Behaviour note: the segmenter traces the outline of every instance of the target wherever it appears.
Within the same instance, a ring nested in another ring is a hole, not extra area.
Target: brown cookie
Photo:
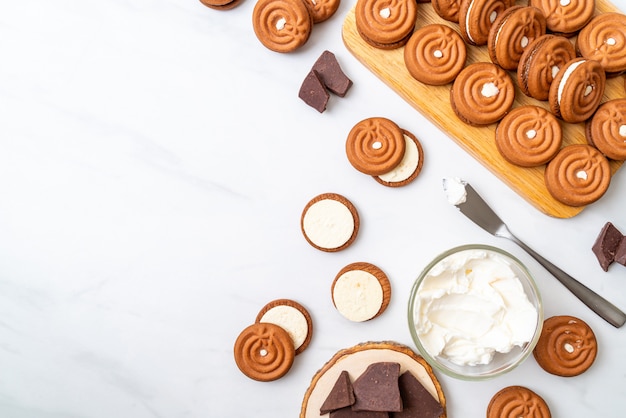
[[[493,24],[499,15],[515,3],[511,0],[461,0],[459,12],[459,27],[461,35],[468,44],[479,46],[486,45],[488,41],[489,32]]]
[[[512,107],[515,97],[515,90],[513,82],[508,73],[500,67],[492,63],[486,62],[476,62],[465,67],[456,78],[451,88],[450,99],[453,111],[463,122],[475,126],[486,125],[497,122],[504,117]]]
[[[282,327],[289,335],[293,342],[296,356],[304,351],[308,346],[311,340],[313,331],[313,323],[310,315],[306,308],[297,302],[290,299],[279,299],[268,303],[263,307],[257,315],[255,322],[271,323]]]
[[[420,173],[423,165],[424,155],[422,147],[418,139],[410,131],[403,130],[403,132],[406,144],[404,156],[400,163],[393,169],[389,172],[378,176],[373,176],[376,181],[381,184],[388,187],[402,187],[412,182]]]
[[[622,98],[607,101],[599,106],[592,118],[587,121],[585,131],[588,142],[599,150],[607,157],[614,160],[621,161],[626,160],[626,99]]]
[[[517,106],[501,120],[496,129],[495,138],[497,149],[506,160],[513,164],[524,167],[533,167],[545,164],[553,158],[561,148],[562,140],[562,130],[559,122],[555,116],[547,110],[541,107],[533,105]]]
[[[459,13],[461,0],[432,0],[431,2],[433,9],[437,15],[446,20],[455,23],[459,23]]]
[[[626,15],[619,13],[603,13],[594,17],[585,27],[581,29],[576,40],[576,47],[582,57],[598,61],[606,72],[608,76],[614,76],[626,71]]]
[[[572,316],[562,315],[551,317],[545,320],[541,334],[533,353],[538,364],[547,372],[558,376],[569,377],[580,375],[591,367],[597,355],[597,342],[593,330],[582,320]]]
[[[280,326],[269,323],[255,323],[244,329],[237,338],[234,347],[234,355],[235,361],[240,371],[250,378],[259,381],[271,381],[281,378],[289,371],[293,363],[295,355],[294,345],[288,333]]]
[[[264,46],[273,51],[283,53],[291,52],[299,48],[305,44],[310,36],[313,24],[312,18],[307,7],[302,0],[258,0],[253,9],[252,18],[253,28],[256,35],[259,40]]]
[[[320,23],[327,20],[334,15],[338,8],[340,4],[340,0],[302,0],[308,8],[314,23]]]
[[[529,0],[529,5],[539,8],[545,16],[548,31],[552,33],[569,37],[573,36],[589,22],[593,16],[595,9],[595,0]]]
[[[549,92],[549,102],[551,111],[558,117],[569,123],[577,123],[585,121],[591,117],[598,107],[604,94],[606,83],[606,75],[599,62],[582,58],[575,58],[562,68],[554,79]]]
[[[340,314],[351,321],[358,322],[368,321],[377,317],[383,313],[389,304],[391,296],[391,286],[387,275],[378,267],[370,263],[362,262],[356,262],[343,267],[336,276],[331,286],[331,293],[333,304]]]
[[[406,145],[402,129],[391,120],[381,117],[371,117],[358,122],[349,132],[346,142],[346,153],[349,161],[354,168],[363,173],[375,176],[387,173],[400,164],[405,152]]]
[[[516,70],[523,53],[530,43],[546,33],[546,18],[539,9],[531,6],[513,6],[500,13],[494,22],[490,30],[488,38],[488,51],[491,61],[496,64],[507,70]]]
[[[430,24],[420,28],[413,33],[404,49],[404,61],[408,71],[412,77],[425,84],[432,85],[444,85],[453,81],[465,65],[467,53],[465,43],[461,36],[453,29],[446,25],[440,24]]]
[[[383,49],[394,49],[403,46],[408,40],[414,29],[417,16],[417,2],[414,0],[399,0],[391,2],[382,2],[375,0],[357,0],[355,8],[355,19],[357,31],[364,40],[373,47]]]
[[[596,201],[602,197],[608,188],[611,180],[610,166],[607,159],[595,148],[586,144],[574,144],[562,148],[559,152],[547,165],[545,171],[545,184],[550,195],[563,204],[576,207],[588,205]]]
[[[487,408],[487,418],[518,418],[522,417],[543,418],[551,418],[551,413],[549,407],[543,398],[533,391],[523,386],[509,386],[502,389],[493,396]]]
[[[201,3],[207,7],[217,10],[229,10],[235,7],[240,4],[243,0],[200,0]]]
[[[517,79],[520,90],[527,96],[543,101],[548,100],[550,87],[554,79],[562,67],[575,58],[576,54],[574,46],[567,38],[551,34],[547,34],[537,38],[527,46],[520,58],[517,70]]]
[[[359,215],[354,205],[344,196],[334,193],[325,193],[315,197],[308,202],[303,211],[301,218],[301,229],[305,238],[310,245],[322,251],[329,252],[341,251],[351,245],[356,238],[360,224]]]

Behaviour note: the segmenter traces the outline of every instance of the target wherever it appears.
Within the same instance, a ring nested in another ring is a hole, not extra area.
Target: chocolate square
[[[622,238],[619,245],[618,246],[615,253],[614,261],[622,265],[626,266],[626,238]]]
[[[356,400],[352,407],[353,411],[385,411],[389,412],[402,411],[402,400],[400,394],[398,383],[398,379],[400,371],[400,364],[392,362],[377,362],[369,365],[365,371],[354,381],[353,388]]]
[[[312,68],[313,71],[317,72],[322,82],[329,91],[343,98],[353,83],[345,74],[341,68],[335,56],[332,52],[325,50],[314,64]]]
[[[592,250],[596,256],[599,262],[601,267],[604,271],[608,271],[608,269],[614,260],[617,249],[623,237],[621,233],[611,222],[607,222],[603,227],[595,242],[592,247]]]
[[[312,69],[305,78],[300,88],[298,96],[306,103],[321,113],[325,111],[329,98],[329,94],[323,84],[317,72]]]
[[[398,381],[403,404],[403,411],[391,414],[392,418],[439,418],[443,412],[443,408],[440,404],[408,370],[400,376]]]
[[[330,392],[320,408],[320,414],[323,415],[332,411],[351,406],[355,403],[355,398],[351,381],[348,372],[344,370],[339,376]]]
[[[338,410],[332,411],[329,418],[388,418],[389,416],[388,412],[378,411],[353,411],[350,407],[346,407]]]

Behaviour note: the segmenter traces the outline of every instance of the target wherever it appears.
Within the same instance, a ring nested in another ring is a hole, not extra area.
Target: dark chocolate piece
[[[321,113],[325,111],[329,98],[329,94],[326,90],[316,71],[311,70],[304,80],[300,88],[299,96],[305,103],[314,108]]]
[[[439,418],[443,412],[443,408],[440,403],[436,400],[410,372],[406,371],[399,377],[398,382],[403,404],[403,411],[391,413],[392,418]]]
[[[331,412],[329,418],[389,418],[389,413],[382,411],[353,411],[350,407],[346,407]]]
[[[622,238],[622,239],[616,250],[615,255],[615,262],[616,262],[622,265],[626,266],[626,238]]]
[[[354,394],[356,399],[351,408],[356,411],[382,411],[393,412],[402,411],[402,400],[400,394],[398,383],[398,379],[400,370],[400,364],[392,362],[377,362],[369,365],[365,371],[354,381],[353,386]]]
[[[324,402],[320,408],[320,414],[322,415],[341,408],[348,407],[354,404],[355,398],[351,381],[348,372],[344,370],[339,376]]]
[[[609,266],[611,265],[615,258],[616,251],[623,237],[621,233],[611,222],[607,222],[602,229],[595,242],[592,247],[592,250],[596,256],[599,262],[601,267],[604,271],[608,271]]]
[[[311,69],[317,72],[322,82],[329,91],[343,98],[353,83],[345,74],[341,68],[335,56],[332,52],[325,50],[320,56]]]

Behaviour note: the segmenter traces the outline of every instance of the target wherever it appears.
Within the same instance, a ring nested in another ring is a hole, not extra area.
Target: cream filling
[[[557,103],[560,105],[563,92],[568,79],[575,70],[575,69],[587,61],[583,60],[582,60],[570,65],[566,70],[559,84],[557,94]]]
[[[465,183],[461,179],[457,178],[445,178],[443,181],[444,189],[447,199],[449,203],[456,206],[465,202],[466,201],[467,193],[465,187]]]
[[[286,305],[279,305],[268,310],[261,318],[258,322],[271,323],[277,325],[286,330],[293,342],[296,350],[303,344],[307,337],[308,333],[308,324],[305,315],[294,307]]]
[[[492,82],[488,82],[483,85],[481,89],[481,94],[485,97],[490,98],[495,96],[499,94],[499,89],[496,84]]]
[[[537,131],[533,129],[531,129],[526,132],[526,137],[529,139],[534,139],[536,137],[537,133]]]
[[[303,228],[306,235],[313,243],[320,247],[330,249],[339,247],[346,243],[351,237],[354,231],[354,219],[352,214],[348,208],[340,202],[332,199],[325,199],[311,205],[308,209],[303,219]]]
[[[387,19],[391,16],[391,9],[388,7],[384,8],[379,11],[379,14],[382,18]]]
[[[626,137],[626,125],[621,125],[619,128],[619,135],[623,137]]]
[[[383,302],[383,289],[378,279],[371,273],[361,270],[351,270],[341,275],[336,281],[333,288],[333,301],[337,310],[346,318],[352,321],[361,322],[371,319],[378,313]]]
[[[414,173],[418,166],[420,156],[418,147],[412,139],[406,135],[404,137],[406,146],[404,155],[400,163],[391,171],[379,176],[380,179],[387,182],[398,182],[406,180]]]
[[[283,17],[281,17],[281,18],[277,20],[275,26],[278,31],[280,31],[284,29],[286,25],[286,19]]]

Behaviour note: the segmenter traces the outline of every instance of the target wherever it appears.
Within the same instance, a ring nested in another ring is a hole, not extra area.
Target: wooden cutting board
[[[461,122],[453,112],[449,100],[450,85],[444,86],[428,86],[417,81],[410,75],[404,63],[403,48],[392,50],[383,50],[372,47],[362,40],[356,29],[354,6],[346,16],[343,26],[342,37],[347,49],[364,65],[470,154],[479,161],[521,196],[545,214],[559,218],[570,218],[581,212],[585,208],[567,206],[555,200],[548,192],[544,182],[544,167],[524,168],[510,164],[502,158],[496,148],[494,139],[496,124],[483,127],[472,127]],[[416,28],[433,23],[445,24],[459,31],[458,24],[445,21],[435,13],[430,3],[419,3]],[[564,140],[563,146],[576,143],[586,143],[583,123],[573,124],[562,122]],[[607,79],[604,101],[626,96],[623,76]],[[516,98],[514,106],[533,104],[549,109],[548,103],[529,98],[518,89],[515,72],[509,72],[516,85]],[[490,61],[486,47],[468,46],[467,64],[480,61]],[[596,13],[619,11],[616,7],[604,0],[596,0]],[[611,173],[615,174],[623,162],[611,161]],[[420,137],[419,132],[413,132],[416,136]]]

